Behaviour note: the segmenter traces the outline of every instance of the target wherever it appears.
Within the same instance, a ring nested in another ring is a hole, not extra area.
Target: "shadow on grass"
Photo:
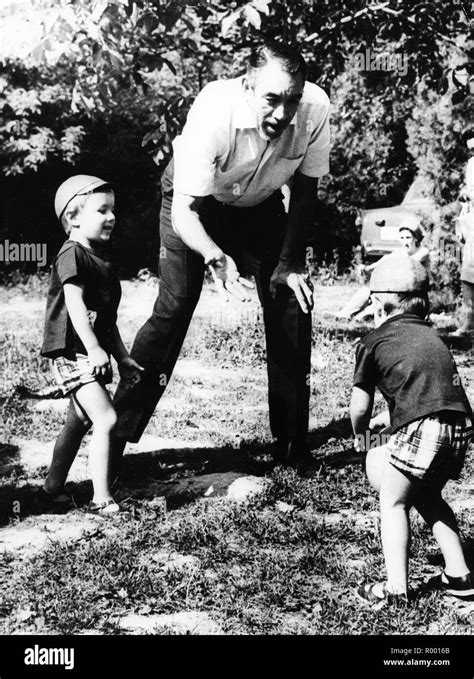
[[[135,499],[143,499],[163,495],[167,497],[168,506],[173,508],[184,505],[202,494],[202,485],[193,490],[192,485],[186,490],[186,479],[191,480],[201,476],[231,472],[238,472],[243,475],[263,476],[274,467],[273,460],[254,458],[255,453],[268,453],[268,445],[252,446],[252,454],[247,450],[241,450],[226,446],[219,448],[199,448],[165,449],[127,455],[124,456],[121,476],[123,480],[121,495],[128,495]],[[41,484],[17,486],[16,475],[0,485],[0,527],[8,524],[13,518],[49,514],[63,514],[71,510],[71,506],[60,506],[44,499],[40,493]],[[74,501],[72,507],[84,507],[90,502],[92,495],[92,485],[90,480],[78,482],[67,482],[66,486]],[[16,450],[10,446],[12,454]]]
[[[121,476],[122,480],[120,495],[139,501],[165,495],[169,509],[182,506],[203,495],[207,481],[214,486],[225,485],[224,474],[263,476],[270,473],[277,465],[271,454],[273,444],[252,441],[235,448],[229,445],[216,448],[193,448],[163,449],[125,455],[123,459]],[[313,458],[304,466],[304,476],[310,476],[325,467],[339,467],[351,464],[361,464],[363,456],[355,454],[350,445],[351,441],[344,441],[350,434],[350,418],[342,418],[312,432],[307,436]],[[0,486],[0,526],[8,524],[12,518],[52,513],[61,514],[71,510],[70,506],[63,507],[55,505],[39,496],[40,484],[17,487],[16,475]],[[76,507],[85,507],[92,497],[91,481],[67,482],[67,488],[72,495]],[[11,446],[8,450],[10,459],[17,451]]]

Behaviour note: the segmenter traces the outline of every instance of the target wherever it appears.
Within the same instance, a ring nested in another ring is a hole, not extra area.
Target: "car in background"
[[[360,210],[359,214],[356,220],[356,225],[361,227],[360,236],[361,256],[363,262],[369,263],[402,247],[399,238],[399,227],[403,220],[411,216],[419,217],[428,216],[432,217],[437,208],[434,199],[428,195],[426,186],[421,178],[416,178],[404,198],[400,205],[391,207]]]

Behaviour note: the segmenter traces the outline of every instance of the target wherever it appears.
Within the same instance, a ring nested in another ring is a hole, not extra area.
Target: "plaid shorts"
[[[82,354],[76,354],[75,359],[72,359],[61,356],[52,361],[52,369],[56,382],[61,389],[64,395],[69,395],[82,385],[96,381],[103,385],[107,384],[111,382],[111,377],[107,380],[97,378],[92,374],[90,364],[87,356]]]
[[[388,460],[395,467],[420,479],[440,480],[455,479],[459,477],[473,431],[471,419],[464,413],[452,411],[442,411],[411,422],[398,429],[390,438],[386,446]]]

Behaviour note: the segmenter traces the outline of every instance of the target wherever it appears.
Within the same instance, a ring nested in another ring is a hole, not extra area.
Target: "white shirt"
[[[320,177],[329,172],[329,100],[323,89],[312,83],[305,83],[303,95],[294,118],[278,139],[270,141],[263,139],[258,133],[255,113],[251,110],[241,78],[215,81],[206,85],[197,97],[190,110],[182,134],[174,140],[174,188],[177,192],[193,196],[212,195],[221,202],[243,207],[255,205],[266,199],[271,193],[280,188],[298,171],[310,177]]]

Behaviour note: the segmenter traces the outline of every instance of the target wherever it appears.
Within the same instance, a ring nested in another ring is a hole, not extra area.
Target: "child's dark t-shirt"
[[[114,266],[105,253],[90,249],[75,241],[68,240],[64,243],[54,261],[51,273],[47,303],[43,344],[41,354],[52,359],[61,355],[73,358],[76,353],[88,354],[74,328],[66,308],[63,285],[68,282],[76,282],[84,285],[84,300],[92,327],[102,349],[110,353],[111,345],[111,331],[116,323],[117,311],[121,296],[120,280]]]
[[[392,317],[361,339],[356,351],[356,363],[354,377],[354,385],[371,392],[377,385],[388,404],[393,432],[408,423],[439,411],[446,410],[462,412],[472,416],[471,408],[461,383],[454,360],[448,348],[428,322],[413,314],[401,314]]]

